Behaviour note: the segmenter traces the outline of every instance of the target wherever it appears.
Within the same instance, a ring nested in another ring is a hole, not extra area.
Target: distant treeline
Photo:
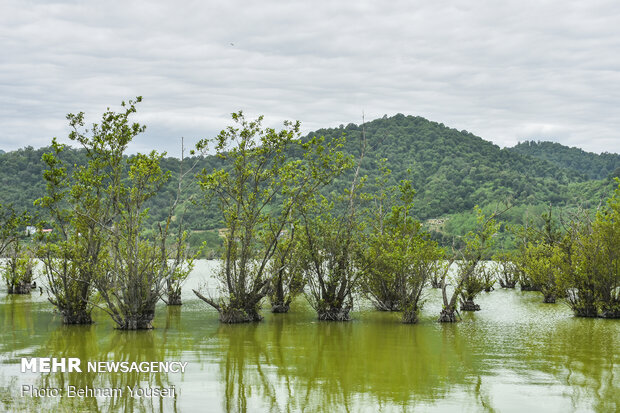
[[[435,218],[445,218],[445,225],[430,227],[433,237],[445,246],[472,229],[476,218],[472,209],[476,204],[491,211],[498,202],[510,201],[515,207],[503,219],[510,223],[522,223],[529,218],[539,217],[548,205],[570,209],[579,206],[594,209],[614,191],[613,177],[620,175],[620,155],[607,153],[596,154],[550,142],[523,142],[512,148],[503,149],[466,131],[459,131],[423,118],[400,115],[370,121],[364,125],[368,147],[359,174],[368,176],[368,186],[371,190],[378,175],[380,159],[384,159],[391,172],[388,185],[394,185],[402,179],[410,179],[416,191],[413,214],[422,221]],[[25,148],[0,155],[0,202],[13,205],[15,209],[37,212],[46,220],[45,213],[33,208],[33,201],[45,193],[45,183],[41,176],[45,168],[41,158],[50,148]],[[210,249],[216,248],[221,241],[216,230],[224,226],[216,207],[204,207],[196,179],[189,179],[186,197],[178,209],[193,232],[189,242],[194,246],[206,241]],[[161,168],[172,173],[172,177],[158,194],[148,201],[150,222],[152,226],[164,219],[167,207],[176,193],[176,181],[180,168],[180,159],[168,157],[161,160]],[[363,127],[352,123],[335,128],[317,130],[302,139],[323,135],[328,139],[345,137],[344,152],[358,157]],[[185,158],[184,169],[195,164],[194,174],[220,166],[220,161],[213,156]],[[324,193],[341,192],[351,180],[353,170],[348,170],[323,189]],[[68,165],[84,165],[87,157],[82,149],[72,149],[59,154]],[[292,158],[299,153],[289,153]]]

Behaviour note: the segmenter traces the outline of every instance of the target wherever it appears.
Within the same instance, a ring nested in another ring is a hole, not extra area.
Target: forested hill
[[[511,198],[513,204],[546,204],[565,205],[579,200],[581,190],[575,192],[574,184],[586,182],[589,178],[579,171],[559,166],[554,163],[511,150],[501,149],[496,145],[466,131],[459,131],[422,118],[399,114],[392,117],[385,117],[366,123],[364,127],[368,147],[362,171],[370,177],[376,175],[378,158],[387,158],[395,181],[408,177],[407,170],[411,169],[410,176],[418,193],[416,207],[418,217],[426,219],[469,210],[475,205],[486,205]],[[360,125],[350,124],[337,128],[317,130],[314,134],[335,137],[345,134],[347,141],[346,148],[349,153],[359,153],[362,129]],[[584,201],[593,200],[602,192],[607,192],[606,188],[599,191],[592,191]]]
[[[560,167],[572,169],[581,173],[591,179],[602,179],[611,176],[620,176],[620,155],[606,152],[599,154],[588,152],[576,147],[568,147],[558,143],[545,141],[526,141],[520,143],[510,150],[540,159],[549,161]]]
[[[392,171],[392,182],[406,178],[412,180],[417,192],[415,211],[418,218],[423,220],[471,211],[474,205],[490,205],[510,199],[514,205],[571,205],[583,201],[594,203],[610,195],[614,187],[609,179],[594,181],[582,169],[578,170],[519,151],[515,148],[503,149],[466,131],[459,131],[422,118],[398,114],[368,122],[363,126],[352,124],[335,128],[319,130],[310,134],[335,138],[346,135],[345,150],[355,156],[359,155],[364,129],[367,144],[361,173],[368,175],[368,189],[372,189],[372,184],[379,173],[378,164],[380,159],[387,158],[387,165]],[[40,156],[47,150],[29,147],[0,155],[0,203],[12,203],[15,207],[33,209],[33,201],[43,195],[46,186],[42,178],[43,166]],[[193,229],[203,230],[217,228],[220,224],[216,209],[190,206],[185,219]],[[151,215],[154,220],[161,218],[175,190],[174,177],[162,192],[152,201]],[[85,157],[81,150],[68,150],[62,154],[68,165],[85,163]],[[339,190],[345,187],[352,172],[339,178],[326,190]],[[166,158],[161,166],[176,173],[179,169],[179,159]],[[199,159],[198,170],[204,167],[212,168],[214,158]],[[198,196],[197,186],[193,185],[186,194]]]

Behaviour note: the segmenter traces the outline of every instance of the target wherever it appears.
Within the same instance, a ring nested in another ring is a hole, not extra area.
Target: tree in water
[[[188,169],[184,171],[185,151],[182,137],[181,152],[181,159],[179,165],[179,172],[176,195],[170,204],[165,222],[158,224],[160,257],[161,265],[172,275],[166,279],[165,297],[161,298],[167,305],[174,306],[182,305],[182,287],[194,266],[194,261],[201,254],[203,246],[190,256],[188,241],[188,232],[184,230],[185,226],[185,217],[186,207],[181,208],[182,194],[186,189],[186,176],[192,172],[197,164],[197,159]],[[176,228],[175,234],[171,234],[173,223]],[[172,238],[172,243],[167,242]]]
[[[620,318],[620,179],[616,178],[618,185],[614,194],[607,202],[607,207],[597,215],[595,223],[595,234],[602,246],[603,253],[601,257],[605,262],[599,275],[598,282],[598,294],[602,317],[609,318]]]
[[[44,265],[49,300],[62,315],[64,324],[92,324],[91,312],[93,307],[91,299],[94,289],[94,278],[104,272],[104,264],[108,254],[108,228],[112,225],[118,209],[114,201],[114,188],[121,179],[114,174],[120,169],[123,162],[122,149],[117,145],[111,145],[106,137],[120,133],[120,125],[116,125],[113,119],[104,117],[100,125],[94,125],[91,140],[78,131],[84,124],[82,112],[76,115],[69,114],[67,118],[72,129],[69,138],[80,143],[84,149],[88,160],[87,164],[75,167],[70,175],[60,155],[67,148],[53,139],[50,153],[43,154],[43,160],[47,167],[43,175],[47,183],[47,194],[34,203],[48,210],[52,221],[53,232],[46,236],[38,254]]]
[[[19,240],[22,234],[21,229],[30,223],[31,218],[27,211],[20,214],[10,205],[4,205],[0,202],[0,256],[4,256],[5,252],[11,245]]]
[[[355,263],[355,259],[360,247],[359,241],[361,236],[362,228],[354,202],[336,207],[335,202],[330,202],[323,196],[319,194],[319,199],[302,212],[303,219],[304,235],[302,245],[307,255],[306,259],[309,263],[307,267],[306,276],[308,290],[306,296],[311,306],[316,310],[319,321],[350,321],[350,312],[353,307],[353,291],[358,285],[358,280],[361,274]]]
[[[476,311],[480,310],[480,306],[474,302],[475,297],[482,291],[491,287],[494,282],[494,278],[490,274],[493,270],[485,265],[484,261],[490,257],[490,252],[494,242],[494,237],[499,228],[499,224],[495,220],[497,213],[488,218],[484,216],[479,208],[476,208],[478,216],[478,230],[474,232],[469,232],[465,237],[465,247],[460,253],[461,259],[458,263],[458,278],[462,281],[460,293],[461,297],[461,310],[466,311]]]
[[[155,195],[168,178],[169,173],[164,173],[160,167],[160,160],[164,156],[153,151],[148,155],[138,154],[127,160],[128,179],[117,188],[117,198],[118,214],[109,235],[109,256],[105,266],[105,272],[95,279],[97,290],[106,305],[102,309],[110,315],[118,329],[127,330],[151,329],[155,313],[155,306],[163,293],[168,280],[175,276],[178,265],[182,265],[183,260],[174,260],[172,267],[168,263],[168,255],[162,249],[168,234],[164,231],[159,234],[160,239],[154,239],[144,233],[147,210],[145,202]]]
[[[319,193],[301,208],[303,230],[302,249],[306,254],[307,269],[306,273],[307,287],[306,299],[315,310],[320,321],[350,321],[350,312],[353,307],[353,292],[358,286],[358,282],[362,273],[355,262],[361,246],[360,242],[364,229],[360,201],[363,196],[360,192],[366,177],[360,177],[360,169],[366,149],[365,131],[362,126],[361,153],[350,186],[343,194],[336,195],[332,200]]]
[[[554,222],[552,215],[552,209],[550,205],[548,212],[542,215],[544,225],[540,231],[531,226],[526,230],[527,234],[524,238],[526,243],[523,248],[522,267],[525,274],[532,282],[536,289],[542,293],[544,303],[555,303],[557,298],[563,296],[563,290],[558,282],[559,278],[562,272],[571,270],[568,261],[570,257],[570,240],[561,233]]]
[[[511,289],[515,288],[516,284],[518,280],[518,269],[516,265],[513,261],[512,256],[508,253],[504,252],[500,252],[493,257],[493,261],[497,262],[497,279],[500,284],[501,288]]]
[[[33,284],[33,270],[34,264],[32,256],[29,250],[23,246],[19,238],[10,246],[7,259],[1,269],[3,277],[7,285],[7,292],[10,294],[30,294]]]
[[[195,294],[218,311],[222,322],[231,323],[258,321],[262,319],[259,310],[261,301],[270,291],[273,274],[269,274],[269,265],[277,250],[278,241],[286,228],[294,221],[293,213],[321,188],[341,172],[347,160],[338,150],[340,141],[326,144],[323,138],[313,137],[304,141],[300,140],[299,123],[284,122],[285,128],[278,132],[270,128],[261,128],[262,116],[254,121],[247,121],[242,112],[231,114],[236,125],[223,130],[215,139],[204,139],[197,144],[197,150],[207,154],[209,143],[214,143],[217,156],[223,165],[210,172],[203,170],[198,176],[200,186],[208,199],[215,197],[223,216],[223,220],[227,227],[221,268],[217,276],[221,292],[220,298],[208,297],[194,289]]]
[[[526,271],[526,266],[527,262],[526,257],[526,249],[529,240],[536,238],[536,232],[533,228],[532,222],[528,219],[525,226],[510,226],[509,229],[516,241],[517,246],[517,250],[507,255],[507,259],[511,262],[514,267],[516,277],[522,291],[540,291],[539,287],[537,287]]]
[[[601,246],[602,253],[599,258],[605,263],[597,266],[600,270],[596,279],[601,316],[605,318],[620,318],[620,179],[616,178],[618,185],[613,196],[608,199],[606,207],[598,213],[594,226],[594,237]]]
[[[402,260],[402,248],[407,249],[407,244],[400,245],[401,251],[395,251],[396,243],[409,241],[399,239],[399,237],[415,237],[420,230],[420,224],[411,217],[412,199],[415,192],[411,189],[409,204],[404,205],[398,209],[398,188],[394,186],[389,186],[388,183],[391,172],[386,165],[387,159],[380,159],[380,165],[381,175],[376,179],[375,188],[372,195],[367,195],[370,199],[370,204],[366,212],[368,216],[369,228],[362,236],[362,244],[359,250],[358,265],[361,270],[360,285],[361,290],[379,311],[402,311],[401,297],[405,281],[403,268],[397,268]],[[405,213],[405,223],[392,214],[401,215]],[[408,234],[396,234],[400,231],[408,230]],[[406,224],[409,228],[401,228]]]
[[[306,265],[299,238],[299,223],[291,225],[287,232],[282,234],[281,238],[277,242],[276,251],[269,265],[272,276],[269,297],[271,305],[271,311],[274,313],[285,313],[289,311],[291,302],[302,293],[305,285],[305,280],[304,276]]]
[[[597,299],[597,283],[598,275],[604,270],[605,262],[602,244],[594,232],[593,224],[588,212],[581,211],[580,218],[572,220],[568,235],[572,243],[571,265],[559,274],[557,282],[561,290],[565,292],[566,301],[577,317],[594,317],[598,316]]]
[[[169,237],[166,235],[170,229],[170,219],[167,219],[165,225],[159,225],[159,241],[160,261],[164,271],[170,275],[166,278],[165,295],[165,299],[162,295],[162,299],[167,305],[174,306],[182,305],[182,287],[194,267],[194,260],[202,253],[202,248],[190,256],[188,242],[187,244],[188,235],[187,231],[182,231],[179,225],[177,234],[173,235],[172,245],[167,243]]]
[[[561,249],[558,245],[551,245],[543,243],[531,244],[526,248],[526,264],[525,271],[532,280],[543,295],[543,303],[555,303],[558,297],[562,296],[562,290],[558,283],[558,278],[565,269],[563,265],[565,258]]]
[[[0,257],[7,255],[8,259],[0,269],[2,276],[6,283],[9,294],[28,294],[31,290],[33,274],[33,265],[32,258],[28,250],[24,250],[21,239],[23,236],[22,228],[29,224],[31,220],[30,215],[25,211],[20,214],[15,211],[11,205],[4,205],[0,203]]]
[[[359,253],[358,265],[362,272],[361,283],[362,290],[373,303],[377,309],[387,311],[403,311],[402,322],[407,323],[417,323],[421,302],[422,292],[429,278],[436,273],[442,257],[442,252],[421,227],[421,223],[413,218],[412,211],[415,192],[409,180],[401,180],[397,186],[387,187],[387,181],[390,171],[383,166],[383,176],[378,183],[378,193],[372,198],[371,211],[371,228]]]
[[[461,311],[476,311],[480,309],[479,305],[474,303],[474,299],[487,285],[485,281],[485,272],[490,270],[485,267],[483,260],[490,257],[490,251],[494,242],[493,238],[500,226],[494,219],[509,208],[509,207],[500,212],[496,211],[489,217],[485,217],[480,208],[476,207],[478,227],[475,231],[470,231],[464,238],[465,246],[456,252],[453,247],[452,260],[460,259],[457,265],[456,275],[453,280],[454,288],[449,299],[447,289],[449,285],[447,278],[451,261],[443,274],[441,284],[443,305],[438,322],[455,322],[457,301],[460,297]]]
[[[47,183],[47,195],[36,202],[50,211],[55,230],[40,252],[48,281],[49,299],[63,315],[63,322],[69,324],[83,324],[92,322],[91,313],[94,303],[110,315],[119,329],[151,329],[155,305],[167,280],[174,275],[176,268],[164,265],[169,257],[160,247],[168,235],[167,230],[160,231],[160,240],[145,236],[144,225],[148,213],[144,203],[156,194],[170,175],[160,169],[161,156],[154,151],[147,155],[138,154],[127,159],[125,152],[130,141],[146,128],[129,120],[136,111],[135,105],[142,101],[139,96],[135,101],[122,102],[122,112],[116,113],[109,109],[104,113],[100,124],[94,124],[90,130],[84,130],[84,113],[67,115],[72,131],[68,137],[82,146],[87,156],[87,165],[76,167],[70,175],[58,156],[65,147],[52,140],[53,153],[43,155],[48,168],[44,174]],[[92,296],[95,286],[98,293],[96,303]]]
[[[582,213],[578,218],[573,220],[572,229],[573,251],[571,263],[571,270],[561,274],[560,281],[566,291],[566,300],[577,316],[588,317],[594,317],[598,315],[605,318],[620,318],[620,184],[613,196],[609,198],[606,205],[598,211],[596,217],[593,221],[587,213]]]

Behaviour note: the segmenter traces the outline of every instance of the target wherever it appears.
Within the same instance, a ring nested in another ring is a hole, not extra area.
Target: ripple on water
[[[480,312],[462,314],[462,322],[441,325],[436,320],[441,309],[441,296],[439,290],[428,290],[418,325],[402,325],[399,314],[373,311],[362,302],[352,314],[353,321],[346,323],[317,323],[315,313],[303,298],[293,303],[290,314],[272,314],[264,308],[264,322],[241,325],[220,325],[216,311],[195,297],[191,291],[207,281],[212,285],[217,262],[200,260],[183,293],[184,305],[179,308],[158,306],[154,331],[132,333],[115,331],[108,317],[101,310],[94,313],[95,325],[86,327],[62,326],[48,303],[39,297],[8,297],[0,291],[0,354],[2,399],[10,398],[22,382],[41,383],[77,382],[104,385],[129,383],[175,385],[181,390],[176,402],[164,410],[195,411],[207,408],[211,411],[341,411],[346,408],[352,411],[443,411],[479,411],[487,409],[502,411],[616,411],[620,403],[618,392],[620,325],[617,320],[576,319],[565,304],[543,304],[539,293],[500,289],[479,295]],[[180,360],[190,362],[184,375],[127,376],[23,375],[18,372],[19,357],[23,356],[77,356],[86,359],[113,360]],[[114,404],[98,403],[101,412],[129,405],[128,399]],[[53,410],[53,406],[43,399],[36,402],[38,411]],[[75,401],[74,410],[91,408],[90,401]],[[140,404],[137,408],[147,411],[157,410],[156,405]]]

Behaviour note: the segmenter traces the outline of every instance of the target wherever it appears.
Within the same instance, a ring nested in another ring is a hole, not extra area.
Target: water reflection
[[[20,356],[35,357],[80,358],[82,372],[32,373],[20,373],[7,381],[5,376],[2,381],[2,402],[6,411],[32,411],[36,408],[45,411],[69,411],[114,412],[121,411],[154,412],[159,411],[178,412],[178,392],[172,397],[133,397],[128,388],[170,388],[176,384],[170,380],[170,373],[159,373],[132,371],[125,373],[101,373],[87,371],[88,361],[144,362],[180,360],[182,351],[178,335],[160,336],[151,331],[130,332],[110,330],[102,332],[100,326],[65,326],[58,323],[54,329],[46,333],[45,341],[38,340],[41,335],[31,333],[37,331],[38,319],[31,316],[36,304],[25,302],[18,306],[11,302],[4,308],[5,326],[2,342],[6,345],[7,332],[19,337],[16,348],[23,350]],[[39,389],[59,389],[63,397],[36,397]],[[93,389],[84,397],[68,397],[69,386],[73,389]],[[121,389],[102,396],[93,395],[96,389]],[[174,309],[169,316],[170,323],[180,322],[180,314],[174,314]],[[32,337],[28,346],[19,346],[27,341],[27,336]],[[15,360],[15,371],[19,372],[19,360]],[[24,385],[35,389],[24,392]]]
[[[620,325],[617,320],[575,319],[566,305],[542,305],[535,292],[497,291],[480,296],[481,312],[463,315],[462,322],[448,325],[435,323],[441,301],[432,290],[418,325],[400,325],[398,315],[374,312],[358,312],[351,323],[316,323],[314,313],[301,301],[294,304],[289,314],[267,314],[263,323],[240,325],[219,325],[216,313],[189,299],[180,307],[158,306],[154,331],[136,332],[117,332],[102,313],[95,314],[98,324],[87,326],[64,326],[47,303],[34,297],[0,297],[0,411],[204,411],[346,411],[495,411],[546,410],[607,412],[620,410],[618,379],[620,375]],[[187,373],[83,373],[23,374],[18,371],[20,357],[79,357],[82,361],[188,361]],[[19,396],[23,383],[35,386],[92,388],[159,387],[176,386],[176,398],[133,398],[126,392],[121,396],[50,399]]]
[[[358,411],[363,407],[380,406],[389,409],[401,408],[408,412],[418,404],[428,406],[450,395],[453,386],[468,388],[472,394],[478,382],[470,378],[476,370],[475,361],[470,358],[467,346],[462,345],[457,329],[448,326],[437,333],[435,325],[418,328],[375,320],[371,323],[313,323],[304,327],[293,317],[274,315],[267,329],[261,324],[222,326],[218,330],[221,346],[220,379],[223,384],[223,411],[246,411],[250,405],[259,405],[270,411]]]

